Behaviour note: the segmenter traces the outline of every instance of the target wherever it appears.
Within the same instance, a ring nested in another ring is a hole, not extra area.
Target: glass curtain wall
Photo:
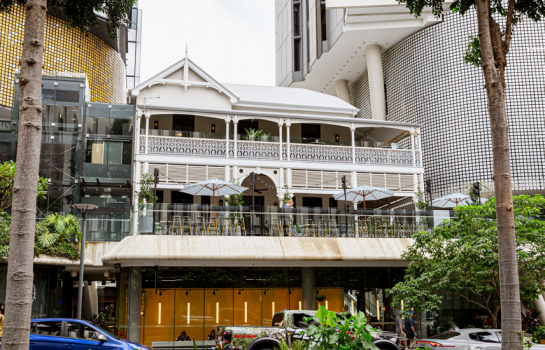
[[[122,336],[131,332],[127,327],[127,310],[132,310],[133,319],[128,323],[139,332],[140,343],[150,346],[155,342],[174,341],[184,330],[190,338],[197,340],[207,340],[211,331],[222,325],[253,326],[270,326],[274,313],[283,309],[302,310],[301,268],[218,268],[148,267],[141,270],[141,288],[138,292],[139,300],[129,297],[128,285],[136,285],[140,281],[128,281],[129,273],[121,269],[119,284],[117,305],[124,305],[117,314],[116,331]],[[391,287],[403,278],[404,268],[315,268],[315,307],[322,305],[337,312],[347,311],[356,313],[360,310],[365,312],[369,322],[376,327],[386,330],[394,330],[396,309],[392,309],[390,299],[384,296],[384,290]],[[134,319],[137,312],[135,308],[140,312],[139,319]]]

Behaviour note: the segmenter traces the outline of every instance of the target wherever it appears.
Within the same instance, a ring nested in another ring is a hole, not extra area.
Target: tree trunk
[[[507,122],[505,104],[505,92],[501,75],[501,67],[496,68],[489,17],[490,5],[490,0],[477,0],[476,3],[482,64],[488,100],[488,108],[490,120],[493,150],[493,165],[497,218],[500,281],[502,336],[502,350],[521,350],[520,332],[521,328],[521,315],[517,257],[512,195]]]
[[[20,62],[21,69],[19,82],[19,111],[18,142],[12,204],[12,216],[10,232],[9,253],[5,313],[2,344],[3,350],[19,349],[29,349],[29,340],[33,284],[33,264],[38,174],[41,141],[42,107],[41,101],[42,79],[41,75],[44,43],[44,27],[47,8],[45,0],[27,0],[25,19],[25,29],[22,56]]]

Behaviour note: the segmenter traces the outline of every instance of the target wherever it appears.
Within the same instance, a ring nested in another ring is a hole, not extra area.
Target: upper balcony
[[[224,116],[216,118],[193,115],[151,115],[148,120],[142,118],[138,140],[138,153],[142,155],[212,158],[224,158],[267,161],[326,163],[407,167],[420,167],[419,128],[387,122],[378,123],[354,118],[346,118],[310,124],[303,120],[295,121],[287,119],[245,119],[238,117]]]

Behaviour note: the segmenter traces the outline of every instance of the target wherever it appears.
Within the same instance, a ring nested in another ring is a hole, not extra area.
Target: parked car
[[[317,311],[284,310],[280,312],[275,313],[273,317],[271,327],[217,326],[217,332],[216,349],[253,350],[272,350],[280,345],[281,341],[292,342],[299,340],[305,340],[309,337],[301,334],[302,331],[308,329],[309,325],[303,321],[306,317],[313,317]],[[396,333],[388,332],[383,332],[379,335],[373,336],[373,341],[378,348],[382,350],[399,350],[400,340]]]
[[[52,350],[57,349],[92,350],[105,349],[132,350],[150,350],[148,347],[129,341],[121,339],[107,331],[92,323],[84,320],[56,318],[31,319],[30,350]]]
[[[416,344],[421,347],[425,346],[431,349],[442,348],[448,347],[451,350],[501,350],[501,329],[487,329],[471,328],[469,329],[460,329],[458,330],[445,332],[425,339],[417,340]],[[532,350],[545,350],[545,345],[538,345],[533,345]]]

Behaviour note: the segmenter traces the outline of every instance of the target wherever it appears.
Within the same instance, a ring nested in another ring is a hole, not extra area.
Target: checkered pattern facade
[[[431,179],[435,197],[457,191],[465,191],[473,182],[480,181],[488,189],[493,190],[492,174],[493,170],[490,128],[483,74],[481,68],[466,64],[463,59],[469,36],[478,34],[476,17],[474,13],[469,13],[464,16],[457,14],[445,14],[443,22],[418,32],[398,44],[383,55],[383,67],[387,100],[388,120],[422,124],[425,178]],[[507,91],[506,95],[509,129],[513,190],[534,192],[544,190],[545,108],[545,22],[538,23],[526,21],[516,27],[508,59],[506,74]],[[367,73],[351,86],[350,91],[353,105],[363,110],[357,116],[361,118],[371,118]]]

